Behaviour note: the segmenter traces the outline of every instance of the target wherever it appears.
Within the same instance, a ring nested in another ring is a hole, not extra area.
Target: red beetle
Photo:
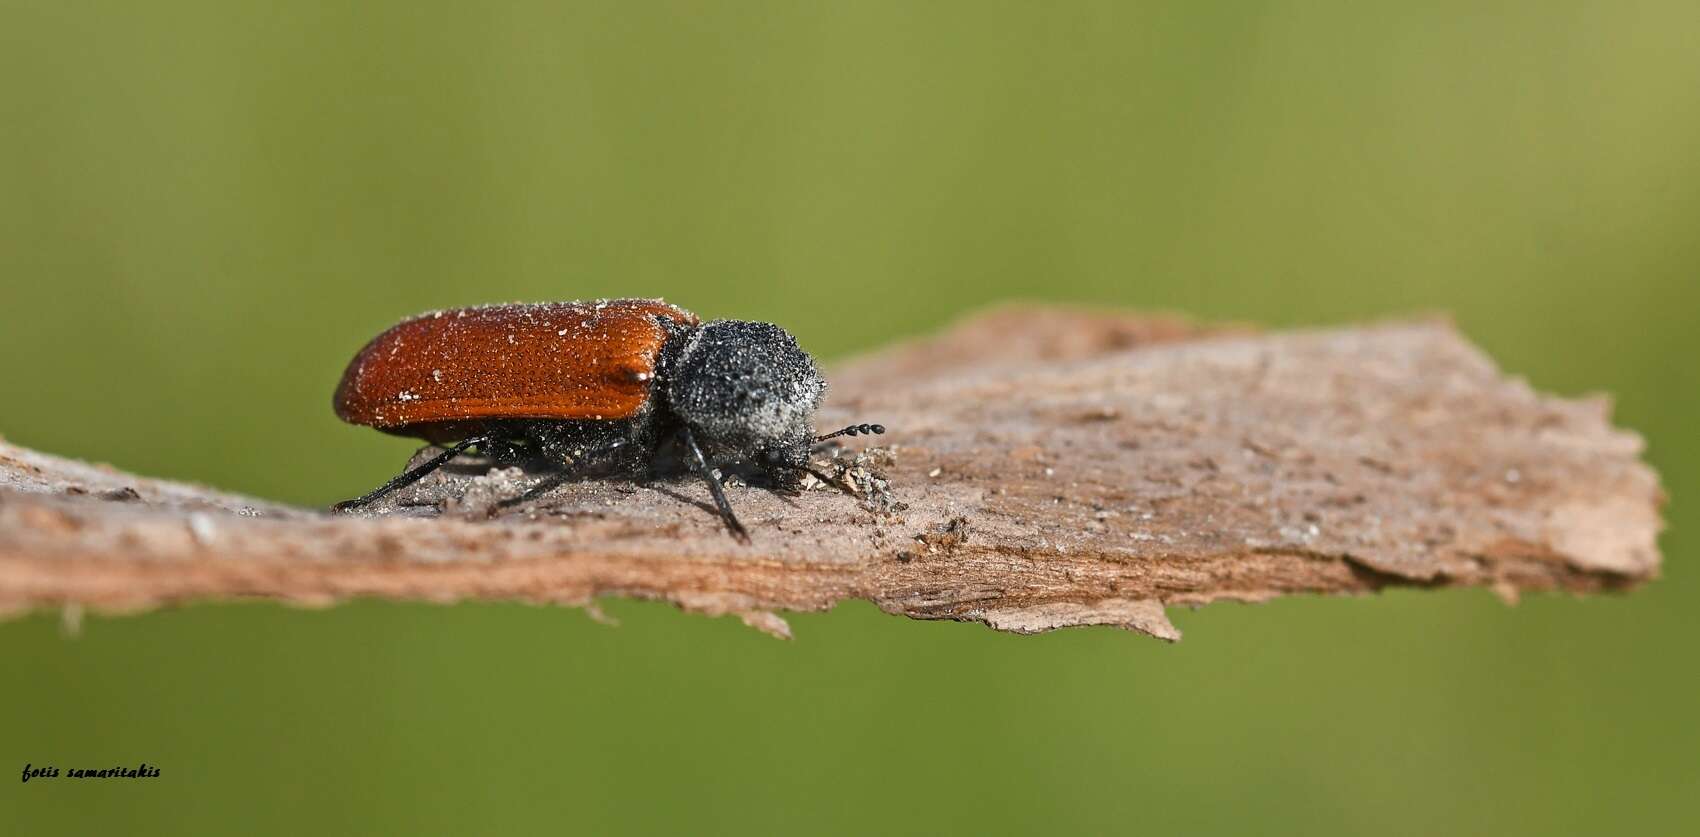
[[[375,337],[352,359],[336,391],[333,408],[342,420],[446,446],[446,451],[361,497],[337,504],[338,511],[361,507],[414,482],[475,446],[496,464],[543,463],[552,470],[550,476],[504,506],[534,497],[593,468],[636,477],[654,474],[664,460],[678,457],[708,484],[720,516],[733,536],[747,543],[748,533],[736,518],[710,462],[737,461],[752,464],[772,488],[796,491],[815,444],[838,436],[885,432],[879,424],[859,424],[817,437],[811,423],[827,387],[812,359],[785,330],[767,323],[740,321],[701,322],[694,314],[660,300],[620,299],[580,302],[493,305],[433,312],[410,318]]]

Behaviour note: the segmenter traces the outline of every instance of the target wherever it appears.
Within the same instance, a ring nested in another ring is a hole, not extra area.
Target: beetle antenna
[[[849,426],[834,432],[818,436],[813,441],[817,443],[841,436],[855,436],[861,434],[884,434],[886,429],[883,425],[864,423]]]
[[[363,507],[399,489],[415,483],[432,472],[442,467],[450,460],[471,447],[492,442],[492,437],[485,435],[466,439],[449,448],[437,456],[415,468],[399,475],[367,494],[357,498],[336,503],[333,507],[333,511],[342,512]]]

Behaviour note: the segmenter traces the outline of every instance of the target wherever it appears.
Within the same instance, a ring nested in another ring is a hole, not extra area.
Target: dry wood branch
[[[940,337],[894,348],[834,372],[834,397],[820,422],[883,421],[893,432],[847,472],[865,490],[872,471],[890,480],[888,496],[860,502],[827,485],[790,499],[749,487],[731,492],[756,541],[744,548],[725,536],[697,484],[574,483],[490,520],[486,510],[529,477],[468,467],[429,478],[370,517],[343,518],[140,477],[0,444],[0,610],[69,606],[126,611],[203,598],[259,597],[319,604],[361,595],[449,602],[472,597],[586,605],[605,594],[667,600],[691,611],[738,614],[763,631],[788,633],[776,610],[820,610],[854,597],[914,618],[973,620],[1016,633],[1107,623],[1174,640],[1164,605],[1261,600],[1288,593],[1362,593],[1388,586],[1488,585],[1508,597],[1524,590],[1596,591],[1626,588],[1657,575],[1660,490],[1635,435],[1610,427],[1605,399],[1559,400],[1506,377],[1446,324],[1432,321],[1258,336],[1244,329],[1202,330],[1178,320],[1007,308],[966,322]]]

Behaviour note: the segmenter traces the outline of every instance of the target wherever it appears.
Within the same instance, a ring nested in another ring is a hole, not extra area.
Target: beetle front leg
[[[710,468],[691,430],[686,426],[680,431],[686,449],[687,463],[707,484],[718,513],[733,537],[740,542],[747,545],[751,540],[748,532],[736,517],[725,494],[722,484]]]

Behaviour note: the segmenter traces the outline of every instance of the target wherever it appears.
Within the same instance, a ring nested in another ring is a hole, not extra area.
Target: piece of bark
[[[844,485],[822,485],[791,499],[746,486],[729,491],[755,542],[743,547],[726,535],[698,483],[578,482],[490,519],[488,510],[535,479],[515,470],[487,472],[475,462],[442,471],[359,517],[340,517],[137,476],[0,444],[0,612],[55,606],[122,612],[199,599],[258,597],[321,605],[356,596],[430,600],[504,599],[592,606],[598,595],[662,599],[694,612],[735,615],[767,633],[790,634],[776,610],[820,610],[857,597],[912,618],[971,620],[1019,634],[1101,623],[1177,640],[1163,607],[1304,593],[1363,593],[1391,586],[1487,585],[1509,599],[1522,590],[1617,591],[1657,576],[1661,491],[1636,435],[1610,426],[1606,398],[1557,399],[1506,376],[1443,321],[1257,335],[1246,328],[1203,329],[1177,319],[1009,307],[967,321],[941,336],[892,348],[837,369],[820,427],[875,420],[890,428],[880,447],[837,458]]]

